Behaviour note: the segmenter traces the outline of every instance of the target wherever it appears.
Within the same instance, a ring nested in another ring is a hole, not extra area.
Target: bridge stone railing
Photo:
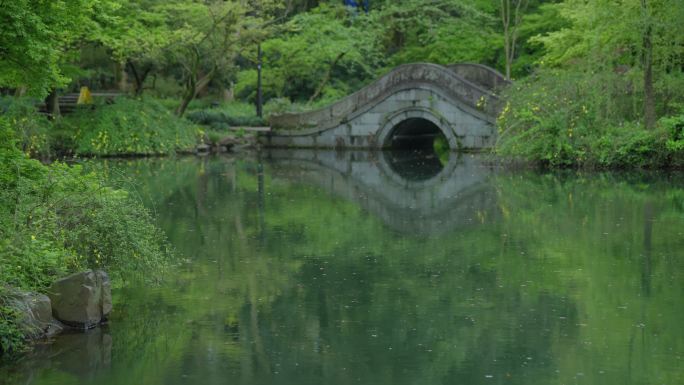
[[[357,114],[369,109],[394,93],[403,90],[419,87],[426,84],[438,88],[464,105],[478,111],[493,122],[501,108],[501,100],[489,89],[485,87],[491,84],[499,84],[494,75],[485,73],[486,67],[482,68],[454,66],[455,70],[451,68],[429,63],[416,63],[399,66],[369,85],[331,105],[317,110],[300,113],[289,113],[273,116],[270,120],[271,127],[275,129],[291,130],[309,128],[317,128],[321,131],[338,125],[345,122],[350,115]],[[473,82],[478,80],[482,85]]]
[[[510,84],[510,81],[506,80],[504,75],[492,68],[487,66],[475,63],[457,63],[446,66],[449,69],[465,79],[486,89],[492,91],[498,90]]]

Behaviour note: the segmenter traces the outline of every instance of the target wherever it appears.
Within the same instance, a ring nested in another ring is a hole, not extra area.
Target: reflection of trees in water
[[[241,341],[252,353],[247,354],[243,351],[243,362],[244,375],[251,373],[250,378],[271,379],[272,362],[279,364],[280,372],[302,380],[302,373],[292,365],[276,355],[270,360],[264,357],[263,343],[271,353],[296,349],[296,360],[319,366],[308,378],[313,383],[322,376],[323,366],[335,371],[325,377],[346,376],[335,363],[344,358],[353,367],[364,361],[372,362],[375,367],[393,368],[395,382],[402,383],[400,371],[405,365],[417,369],[423,367],[426,372],[417,371],[419,377],[428,376],[435,364],[411,355],[420,353],[421,346],[443,346],[433,350],[438,357],[443,357],[443,369],[459,362],[466,365],[469,361],[466,352],[482,344],[491,347],[500,335],[494,332],[479,333],[471,320],[478,319],[486,325],[485,316],[473,315],[470,310],[458,315],[455,309],[442,315],[444,307],[467,309],[483,294],[476,292],[480,285],[473,282],[467,290],[450,285],[444,286],[441,291],[434,289],[438,281],[426,274],[424,284],[411,283],[414,272],[420,270],[424,261],[416,256],[441,249],[431,250],[418,245],[402,253],[401,248],[383,250],[382,226],[373,225],[375,232],[366,237],[359,237],[359,231],[349,231],[359,222],[340,219],[334,210],[324,210],[330,203],[326,197],[311,196],[309,188],[299,193],[288,189],[287,194],[278,194],[298,203],[289,205],[273,204],[278,209],[266,216],[267,229],[277,229],[266,255],[282,255],[282,247],[303,236],[296,244],[305,245],[302,250],[287,248],[295,255],[324,255],[330,252],[332,245],[319,243],[325,235],[331,233],[347,233],[351,236],[345,240],[334,237],[339,242],[347,242],[337,246],[345,251],[354,241],[366,244],[375,243],[375,253],[401,254],[412,263],[399,270],[389,268],[392,264],[389,258],[381,262],[367,263],[364,256],[354,253],[334,261],[315,259],[302,266],[296,280],[307,284],[284,291],[269,308],[257,311],[253,293],[240,316],[240,331],[247,337]],[[395,346],[393,354],[386,354],[382,345],[372,346],[365,353],[357,350],[372,340],[361,320],[381,302],[386,304],[375,321],[377,329],[385,333],[389,330],[401,330],[406,339],[391,342]],[[398,292],[395,298],[386,293],[377,298],[372,282],[381,281],[392,287],[391,277],[397,277],[396,285],[400,287],[408,283],[410,287]],[[316,210],[322,210],[330,223],[342,223],[338,228],[303,226],[307,229],[302,234],[300,223],[316,217]],[[454,321],[460,322],[460,334],[455,332],[450,338],[430,336],[432,328],[447,330]],[[363,365],[364,371],[354,375],[379,380],[370,366]],[[464,282],[466,278],[444,274],[441,282]],[[397,314],[411,314],[415,323],[399,325],[401,319]],[[449,304],[443,303],[443,298],[453,297],[452,292],[460,292],[459,301]],[[247,239],[242,225],[235,225],[237,239]],[[345,325],[349,329],[347,333],[338,334],[333,330]],[[291,311],[299,303],[307,304],[304,311]],[[497,310],[496,319],[511,323],[511,317],[502,317]],[[253,280],[259,272],[241,272]],[[335,271],[342,270],[339,274],[328,273],[325,281],[322,271]],[[469,271],[466,267],[452,267],[454,272]],[[357,310],[349,312],[343,304],[350,304]],[[476,282],[481,274],[471,271]],[[247,292],[253,292],[253,285],[247,284]],[[251,225],[256,233],[258,226],[257,221]],[[424,310],[415,311],[416,305],[420,305]],[[259,212],[252,214],[252,218],[258,219]],[[344,282],[350,277],[359,277],[352,281]],[[312,210],[303,210],[304,206],[316,208]],[[401,356],[410,358],[402,363]],[[342,210],[348,214],[360,212]],[[271,197],[277,191],[269,190]],[[278,330],[277,336],[273,336],[273,330]],[[242,182],[253,176],[246,175]],[[519,337],[527,342],[531,338]],[[247,253],[243,248],[238,254]],[[455,354],[461,360],[453,360]],[[511,308],[520,308],[520,303]]]
[[[664,383],[682,381],[684,375],[671,355],[665,353],[684,340],[684,332],[674,325],[684,322],[684,310],[667,305],[684,287],[681,277],[684,260],[677,256],[684,247],[682,232],[684,217],[675,204],[684,194],[683,186],[673,184],[672,180],[628,175],[545,175],[525,174],[498,177],[496,181],[499,191],[499,202],[502,211],[511,213],[502,230],[510,241],[516,240],[527,246],[525,252],[548,265],[546,272],[537,283],[559,293],[567,293],[578,300],[581,326],[577,339],[558,346],[559,365],[569,367],[577,366],[599,368],[607,374],[601,376],[601,383],[652,383],[655,377]],[[626,370],[612,371],[605,369],[617,366]],[[654,360],[653,352],[660,352],[664,355]],[[658,294],[653,293],[653,287],[659,287]]]
[[[142,191],[158,197],[159,220],[183,258],[189,259],[163,288],[133,288],[118,292],[115,317],[111,325],[113,366],[100,379],[104,385],[144,378],[150,384],[243,382],[312,384],[373,383],[482,383],[489,374],[499,383],[540,384],[571,382],[580,370],[589,382],[610,384],[659,382],[678,383],[677,358],[669,350],[684,340],[682,309],[672,305],[684,288],[682,212],[675,203],[684,196],[682,188],[626,184],[613,179],[500,174],[487,183],[495,193],[495,214],[478,217],[471,225],[431,236],[399,234],[353,201],[331,197],[332,190],[301,182],[315,170],[285,171],[268,162],[260,178],[257,162],[208,160],[201,176],[194,160],[177,163],[144,163]]]

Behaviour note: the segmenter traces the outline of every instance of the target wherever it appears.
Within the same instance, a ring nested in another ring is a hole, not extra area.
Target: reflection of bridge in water
[[[459,157],[452,154],[443,166],[437,157],[413,158],[390,152],[286,150],[271,150],[265,154],[266,159],[273,160],[272,169],[275,177],[283,176],[320,187],[334,195],[357,203],[366,211],[379,218],[391,228],[402,233],[425,235],[440,234],[448,231],[473,225],[496,213],[495,192],[489,181],[492,170],[484,165],[478,157],[470,155]]]

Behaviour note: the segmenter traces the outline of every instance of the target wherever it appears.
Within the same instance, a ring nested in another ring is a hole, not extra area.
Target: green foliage
[[[205,130],[205,137],[206,143],[213,145],[218,145],[221,140],[225,137],[225,133],[218,131],[211,130],[207,130],[206,132]]]
[[[499,133],[497,152],[506,157],[518,158],[553,167],[585,166],[607,168],[652,167],[678,167],[682,151],[680,138],[682,123],[681,116],[661,119],[659,129],[652,131],[644,130],[637,119],[638,115],[630,101],[631,97],[620,99],[619,91],[627,80],[616,75],[607,75],[613,78],[610,84],[602,88],[596,88],[596,83],[605,80],[605,74],[595,74],[591,76],[582,72],[565,70],[546,70],[507,89],[505,96],[508,102],[498,119]],[[613,98],[605,98],[612,93],[617,95]]]
[[[534,40],[543,43],[547,52],[543,60],[551,64],[561,66],[576,66],[579,61],[598,67],[597,70],[612,70],[615,65],[637,66],[642,66],[644,37],[647,32],[651,34],[654,47],[654,63],[656,67],[656,73],[677,69],[683,60],[681,46],[683,42],[681,18],[684,14],[684,5],[678,0],[611,2],[596,0],[585,1],[581,0],[566,0],[547,8],[557,10],[561,16],[570,23],[566,27],[539,37]],[[615,22],[604,23],[607,18]]]
[[[0,97],[0,117],[5,119],[10,122],[12,127],[20,149],[30,156],[44,156],[49,155],[49,139],[48,137],[51,124],[46,117],[38,114],[36,110],[35,100],[30,98]]]
[[[187,115],[187,119],[197,124],[205,125],[217,130],[226,130],[231,127],[248,126],[262,126],[266,125],[265,119],[252,115],[232,115],[220,110],[199,110],[191,112]]]
[[[194,123],[201,125],[206,126],[219,131],[224,131],[229,128],[234,127],[252,127],[267,126],[269,115],[291,112],[301,112],[324,106],[331,100],[321,99],[313,103],[293,103],[287,98],[274,98],[266,102],[263,109],[265,117],[261,118],[257,117],[255,111],[255,107],[253,104],[236,101],[209,106],[206,99],[200,99],[193,101],[191,111],[187,114],[186,118]]]
[[[286,112],[290,112],[294,109],[292,102],[287,98],[272,98],[264,105],[264,109],[267,115],[272,114],[277,114]]]
[[[283,28],[284,32],[262,43],[264,55],[264,97],[268,99],[274,97],[287,97],[293,100],[306,100],[322,85],[324,95],[334,92],[336,98],[351,92],[376,76],[377,69],[382,65],[383,59],[379,45],[376,23],[367,15],[351,16],[345,7],[323,4],[311,11],[294,16]],[[242,99],[255,100],[256,72],[250,69],[238,75],[235,94]],[[329,73],[331,82],[322,84]]]
[[[590,148],[592,160],[601,166],[614,168],[663,167],[668,166],[668,152],[661,131],[646,131],[637,124],[629,124],[619,127],[611,127],[593,141],[594,145]]]
[[[680,114],[680,115],[662,118],[660,123],[667,136],[667,148],[671,151],[684,153],[684,114]]]
[[[412,0],[401,2],[389,2],[372,16],[379,30],[385,52],[393,55],[388,65],[392,66],[412,62],[430,62],[442,64],[469,61],[487,64],[494,64],[496,52],[502,48],[502,40],[494,31],[496,20],[488,11],[496,11],[488,5],[470,1],[455,0],[423,1]]]
[[[612,2],[567,0],[539,8],[547,13],[554,12],[565,20],[565,27],[530,39],[530,44],[542,44],[546,52],[539,63],[542,67],[536,74],[518,83],[506,95],[509,102],[499,119],[500,135],[498,152],[508,156],[518,157],[551,166],[646,167],[681,167],[682,148],[680,111],[684,97],[680,87],[684,82],[684,61],[681,17],[684,13],[684,6],[678,1]],[[640,125],[649,126],[645,112],[650,106],[660,118],[657,130],[644,131]],[[645,97],[648,87],[653,87],[653,99]],[[649,67],[652,66],[652,81],[647,81]],[[608,17],[616,23],[604,23]]]
[[[174,98],[168,96],[168,93],[167,96],[163,96],[158,98],[156,97],[153,99],[155,103],[157,103],[161,105],[169,111],[173,111],[177,108],[178,104],[178,100]],[[188,108],[191,110],[209,108],[211,103],[208,99],[195,99],[189,104]],[[159,94],[155,91],[153,95]],[[163,93],[160,95],[164,95]]]
[[[577,82],[577,76],[560,77],[557,72],[541,73],[535,77],[516,84],[507,90],[505,97],[508,101],[498,120],[499,128],[499,137],[496,150],[502,155],[519,157],[553,166],[566,166],[582,161],[584,140],[587,134],[588,124],[591,119],[588,115],[593,112],[592,106],[586,104],[584,98],[580,98],[585,91]]]
[[[554,9],[569,22],[566,27],[532,39],[544,45],[546,52],[542,64],[568,69],[578,69],[588,73],[611,73],[622,74],[635,84],[621,92],[632,95],[637,103],[643,103],[647,68],[652,67],[652,77],[658,113],[664,115],[674,112],[677,106],[681,107],[683,94],[674,90],[684,82],[684,73],[682,69],[684,62],[684,28],[680,20],[684,15],[684,3],[675,0],[620,2],[566,0],[549,8]],[[615,23],[605,23],[606,18],[614,19]]]
[[[98,40],[112,51],[114,58],[120,62],[127,60],[138,62],[143,62],[161,59],[162,51],[170,42],[170,32],[166,19],[160,9],[164,3],[154,0],[133,1],[129,0],[119,0],[117,6],[110,10],[106,18],[101,18]]]
[[[265,101],[274,98],[287,98],[294,102],[305,102],[318,93],[317,103],[328,104],[358,89],[396,65],[412,62],[430,62],[444,64],[459,62],[473,62],[502,67],[503,41],[498,3],[475,0],[437,0],[425,1],[412,0],[400,2],[375,1],[370,12],[357,14],[339,6],[324,3],[295,16],[281,27],[282,32],[263,42],[264,59],[263,86]],[[540,6],[542,2],[531,1],[529,13],[520,27],[518,49],[519,57],[514,64],[514,74],[523,75],[530,73],[543,51],[539,41],[528,41],[531,37],[558,29],[568,23],[554,7]],[[238,73],[235,88],[236,96],[244,100],[253,101],[255,97],[257,72],[251,65]]]
[[[470,61],[495,65],[497,53],[501,48],[501,39],[495,34],[496,19],[489,13],[497,11],[486,2],[471,2],[459,0],[419,1],[413,0],[406,2],[378,2],[370,13],[354,14],[338,4],[323,3],[307,12],[296,15],[281,28],[283,32],[263,42],[264,61],[263,86],[265,99],[276,98],[288,98],[293,101],[305,102],[318,91],[322,103],[330,103],[360,88],[391,67],[409,62],[432,62],[444,64],[455,62]],[[246,68],[237,75],[236,96],[252,102],[256,94],[256,69]]]
[[[447,165],[451,151],[449,144],[447,140],[443,135],[439,135],[434,139],[433,146],[434,152],[438,157],[442,165]]]
[[[512,65],[512,75],[514,79],[522,78],[532,73],[538,65],[542,58],[546,53],[545,46],[536,38],[562,29],[568,27],[569,23],[554,5],[558,1],[546,2],[542,0],[537,2],[531,0],[529,6],[530,10],[525,14],[522,22],[518,30],[518,41],[517,54]],[[505,55],[500,55],[501,60],[496,67],[502,68]]]
[[[74,153],[85,155],[111,155],[134,154],[143,155],[166,154],[179,150],[185,150],[193,147],[197,143],[198,130],[194,125],[182,119],[177,118],[162,105],[156,101],[119,98],[112,104],[99,105],[95,109],[85,106],[73,114],[65,117],[57,123],[58,131],[73,138]]]
[[[0,357],[2,357],[4,352],[17,352],[25,349],[23,332],[20,327],[21,316],[10,304],[8,300],[9,296],[8,288],[0,286]]]
[[[50,88],[67,84],[69,79],[65,75],[64,66],[65,62],[73,52],[69,50],[75,42],[85,39],[95,39],[98,31],[96,17],[105,18],[108,12],[115,3],[108,0],[64,0],[48,1],[16,0],[3,2],[0,10],[0,43],[0,87],[27,87],[33,94],[44,96]]]
[[[116,282],[137,278],[158,279],[169,259],[171,252],[162,233],[154,224],[149,212],[129,193],[106,186],[95,174],[84,174],[80,167],[57,163],[46,166],[29,158],[16,147],[17,142],[6,118],[0,119],[0,291],[5,291],[5,285],[28,290],[44,291],[55,278],[67,273],[87,268],[102,268],[108,270]],[[7,308],[6,293],[0,293],[0,339],[3,351],[15,350],[19,345],[16,332],[16,317]]]

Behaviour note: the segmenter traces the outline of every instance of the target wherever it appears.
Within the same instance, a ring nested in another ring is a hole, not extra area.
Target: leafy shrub
[[[246,116],[242,115],[232,116],[220,110],[199,110],[188,113],[187,118],[196,124],[205,125],[217,130],[226,130],[231,127],[248,126],[262,126],[266,124],[265,119],[254,116]]]
[[[8,300],[9,296],[9,293],[5,287],[0,286],[0,358],[4,352],[13,352],[22,350],[24,347],[24,338],[23,333],[19,325],[21,321],[20,315],[15,309],[11,307]]]
[[[178,107],[180,103],[180,99],[177,97],[172,97],[170,98],[154,98],[153,100],[157,103],[161,105],[169,111],[174,113]],[[211,99],[206,98],[204,99],[194,99],[190,102],[188,106],[188,110],[208,108],[212,103]]]
[[[49,155],[49,146],[48,135],[51,125],[46,116],[38,114],[36,107],[36,100],[29,98],[19,98],[18,97],[0,97],[0,116],[4,117],[7,121],[11,123],[16,138],[18,138],[18,144],[21,150],[31,156],[39,156],[44,157]]]
[[[667,163],[667,153],[664,148],[664,142],[661,130],[654,132],[644,130],[643,128],[636,124],[629,124],[619,127],[614,127],[607,129],[603,135],[595,140],[595,144],[592,148],[593,154],[592,158],[599,166],[606,167],[620,168],[639,167],[657,167]]]
[[[116,284],[130,278],[158,279],[169,260],[171,252],[163,234],[154,224],[147,210],[126,192],[107,187],[93,174],[84,174],[80,167],[71,167],[59,162],[47,166],[29,158],[17,148],[17,141],[7,119],[0,118],[0,283],[0,343],[2,352],[19,349],[21,338],[17,337],[16,317],[7,306],[5,285],[29,290],[44,291],[55,278],[67,273],[88,268],[102,268],[108,271]]]
[[[660,125],[667,134],[667,148],[671,151],[676,153],[679,152],[684,152],[684,114],[675,116],[662,118],[659,122]]]
[[[100,105],[96,108],[82,108],[73,114],[65,117],[58,122],[56,132],[64,136],[69,136],[73,137],[75,153],[85,155],[113,155],[132,154],[145,155],[166,154],[191,148],[197,143],[198,131],[196,127],[186,120],[178,118],[157,101],[120,98],[113,104]]]
[[[499,140],[497,144],[497,152],[505,156],[517,157],[555,167],[567,166],[583,162],[586,155],[586,144],[590,129],[596,117],[595,112],[585,98],[581,97],[585,90],[578,87],[581,77],[577,74],[571,74],[556,72],[542,72],[534,77],[516,84],[508,89],[505,97],[508,102],[498,118],[499,132]]]
[[[596,87],[597,75],[555,70],[542,72],[509,88],[505,96],[508,102],[498,118],[499,137],[496,149],[498,154],[508,157],[518,158],[551,167],[574,167],[579,166],[604,168],[651,167],[672,167],[681,164],[682,128],[684,124],[684,117],[661,118],[658,129],[649,131],[643,128],[638,115],[627,114],[626,102],[618,99],[611,100]],[[620,88],[620,80],[613,79],[612,87]],[[629,109],[634,110],[632,103]]]
[[[293,103],[287,98],[274,98],[269,100],[268,100],[266,104],[264,105],[264,109],[270,113],[268,114],[278,114],[292,111]]]
[[[658,124],[664,132],[666,140],[665,145],[670,157],[669,164],[673,167],[680,168],[684,168],[684,114],[674,116],[661,118]]]
[[[212,130],[205,132],[205,142],[210,144],[212,145],[216,145],[220,142],[223,137],[223,135],[221,132],[211,131]]]

